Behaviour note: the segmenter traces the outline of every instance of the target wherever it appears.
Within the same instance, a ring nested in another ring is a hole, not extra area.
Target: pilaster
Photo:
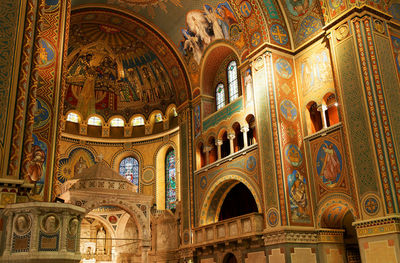
[[[356,228],[360,251],[362,262],[371,262],[379,259],[379,262],[398,262],[400,255],[400,215],[388,215],[390,216],[355,222],[352,224]]]

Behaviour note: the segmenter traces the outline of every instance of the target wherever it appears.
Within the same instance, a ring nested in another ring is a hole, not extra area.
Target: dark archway
[[[235,256],[233,255],[235,254],[229,253],[224,257],[223,263],[236,263],[238,262]]]
[[[352,224],[355,220],[354,216],[349,208],[341,203],[334,203],[325,209],[322,215],[321,222],[321,227],[325,228],[338,229],[344,229],[343,237],[345,252],[345,256],[348,263],[361,263],[361,259],[360,255],[358,242],[356,230]]]
[[[357,263],[361,262],[361,258],[359,248],[356,229],[355,228],[352,224],[355,220],[351,212],[349,211],[344,215],[342,223],[342,228],[345,230],[344,235],[344,242],[346,253],[347,262],[350,263]]]
[[[219,221],[228,219],[255,212],[259,212],[258,211],[257,205],[253,196],[249,189],[242,183],[239,183],[233,187],[226,196],[221,207],[220,212],[218,218]]]
[[[227,157],[227,156],[231,154],[230,149],[230,144],[229,140],[227,136],[227,132],[225,131],[221,139],[222,139],[221,152],[221,158]]]

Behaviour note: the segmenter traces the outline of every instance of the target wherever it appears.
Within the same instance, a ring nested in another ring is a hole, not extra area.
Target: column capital
[[[236,135],[235,137],[235,134],[231,133],[229,134],[227,135],[229,136],[227,136],[229,140],[231,140],[235,139]]]
[[[211,151],[212,149],[212,147],[210,146],[206,146],[203,148],[203,152],[206,153]]]
[[[223,143],[223,141],[219,139],[217,141],[216,139],[215,145],[217,146],[221,146]]]
[[[250,131],[249,130],[249,125],[244,125],[246,126],[242,126],[240,131],[243,133]]]
[[[321,112],[322,111],[323,111],[327,110],[327,106],[325,104],[321,104],[317,106],[317,110]]]

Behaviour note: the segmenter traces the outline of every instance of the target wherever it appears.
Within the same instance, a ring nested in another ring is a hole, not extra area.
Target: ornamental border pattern
[[[274,151],[276,166],[277,186],[278,190],[280,211],[281,219],[281,225],[288,225],[288,217],[286,209],[285,192],[284,188],[283,173],[282,168],[283,166],[280,151],[279,133],[278,126],[278,118],[276,110],[274,89],[273,76],[272,68],[273,68],[272,54],[268,53],[266,56],[267,59],[265,61],[268,80],[268,85],[269,99],[271,119],[271,123],[273,134],[273,143]]]
[[[0,8],[1,15],[0,22],[1,20],[0,34],[1,38],[0,47],[2,51],[2,55],[0,58],[0,103],[2,111],[0,115],[0,145],[3,145],[6,137],[6,128],[10,103],[11,90],[13,66],[13,63],[15,59],[15,44],[18,32],[17,33],[18,28],[19,14],[21,1],[9,0],[2,0]]]
[[[29,79],[31,68],[33,49],[33,40],[35,33],[35,29],[34,27],[36,19],[36,7],[37,9],[36,1],[30,0],[27,3],[27,9],[24,32],[22,54],[18,85],[16,99],[17,100],[14,115],[14,120],[11,144],[11,151],[7,175],[12,176],[17,172],[18,166],[18,160],[22,150],[22,144],[24,129],[23,130],[24,122],[24,115],[28,97]]]
[[[392,173],[394,183],[397,190],[400,190],[400,181],[397,163],[396,160],[396,154],[394,148],[394,144],[392,136],[392,132],[389,119],[387,112],[386,102],[382,85],[382,82],[380,74],[380,70],[378,67],[377,55],[373,41],[370,22],[370,19],[364,18],[364,22],[366,33],[367,42],[369,51],[368,53],[372,64],[373,74],[379,107],[381,121],[383,124],[386,145],[387,156],[389,157],[390,165],[390,169]],[[397,201],[400,199],[400,192],[396,191]]]
[[[344,230],[319,229],[313,230],[312,229],[308,230],[286,229],[277,230],[268,232],[264,232],[263,238],[264,240],[264,245],[267,246],[285,243],[304,243],[308,244],[327,243],[343,243],[343,236]]]
[[[353,223],[353,226],[355,226],[357,232],[357,236],[358,238],[362,238],[381,235],[390,234],[400,233],[400,217],[398,216],[393,216],[391,217],[387,217],[374,219],[372,220],[357,222]]]
[[[356,41],[358,49],[364,85],[366,93],[366,99],[368,104],[369,116],[371,122],[371,127],[374,134],[375,149],[378,156],[378,160],[380,173],[384,190],[384,195],[386,202],[387,206],[387,210],[390,214],[394,212],[393,204],[393,200],[389,183],[389,177],[386,169],[385,158],[382,148],[383,148],[383,144],[378,127],[379,127],[376,110],[374,104],[374,100],[372,96],[372,91],[371,84],[369,78],[369,74],[368,69],[366,65],[368,64],[365,52],[366,51],[363,45],[363,42],[361,30],[361,23],[358,19],[353,22],[355,29],[356,37]]]

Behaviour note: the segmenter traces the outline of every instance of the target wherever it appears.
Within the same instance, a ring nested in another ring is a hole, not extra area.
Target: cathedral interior
[[[223,263],[400,263],[400,0],[64,0],[0,0],[0,262],[12,262]]]

